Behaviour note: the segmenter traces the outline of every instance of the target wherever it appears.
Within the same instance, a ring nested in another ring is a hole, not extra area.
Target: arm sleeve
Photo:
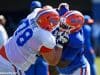
[[[55,38],[50,32],[47,31],[43,32],[41,35],[40,33],[41,39],[41,40],[43,47],[42,45],[41,49],[43,52],[47,52],[51,50],[55,47],[56,43],[56,39]],[[41,32],[42,32],[42,31],[41,30]]]

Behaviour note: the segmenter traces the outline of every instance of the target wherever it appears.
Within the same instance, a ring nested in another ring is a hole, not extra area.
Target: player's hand
[[[60,31],[60,28],[56,28],[52,33],[55,37],[56,39],[56,43],[58,47],[63,48],[64,44],[66,44],[68,42],[69,36],[68,38],[68,33],[65,31]]]
[[[59,32],[57,35],[56,40],[57,46],[61,48],[63,48],[64,44],[66,44],[67,43],[69,38],[67,33],[65,32]]]

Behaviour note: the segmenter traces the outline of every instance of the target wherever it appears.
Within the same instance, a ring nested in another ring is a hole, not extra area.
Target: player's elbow
[[[54,58],[54,60],[52,60],[48,62],[50,64],[48,65],[56,66],[58,64],[58,60],[57,62]]]

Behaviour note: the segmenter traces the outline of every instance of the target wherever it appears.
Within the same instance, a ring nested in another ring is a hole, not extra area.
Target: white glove
[[[66,32],[62,32],[58,29],[60,28],[55,29],[52,33],[53,33],[53,34],[56,38],[56,46],[61,47],[59,48],[63,48],[64,44],[66,44],[67,43],[69,38],[67,33]]]

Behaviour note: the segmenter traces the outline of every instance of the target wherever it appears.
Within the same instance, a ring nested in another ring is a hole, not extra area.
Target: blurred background
[[[100,75],[99,70],[100,72],[100,0],[37,0],[39,1],[44,5],[42,6],[46,5],[50,5],[56,8],[58,7],[58,3],[59,4],[62,2],[66,2],[70,5],[70,9],[73,9],[81,11],[84,15],[89,15],[94,19],[94,23],[95,24],[91,25],[92,29],[92,37],[91,35],[93,46],[95,50],[97,58],[96,61],[98,73],[98,75]],[[5,26],[6,29],[9,37],[10,37],[18,26],[19,21],[24,18],[30,13],[30,8],[29,10],[31,2],[35,0],[0,0],[0,14],[4,15],[7,21],[6,25]]]

